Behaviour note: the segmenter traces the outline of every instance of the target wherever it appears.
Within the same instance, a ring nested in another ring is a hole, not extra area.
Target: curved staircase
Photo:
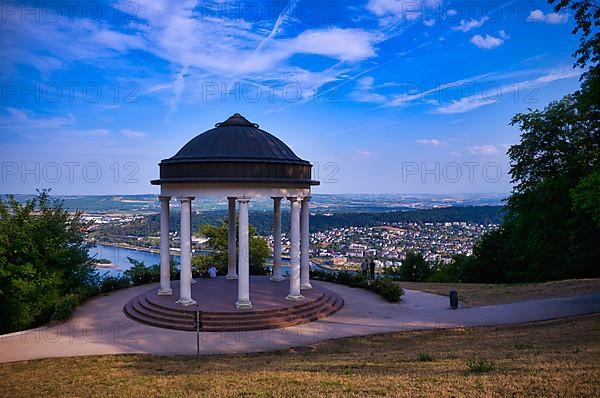
[[[342,308],[344,304],[342,297],[326,289],[320,288],[300,302],[287,301],[283,305],[271,308],[244,309],[227,311],[202,311],[202,317],[201,330],[207,332],[246,331],[287,327],[310,322],[327,317]],[[151,326],[188,331],[195,331],[195,325],[194,321],[196,306],[165,305],[164,299],[156,295],[156,288],[132,298],[124,307],[124,313],[131,319]]]

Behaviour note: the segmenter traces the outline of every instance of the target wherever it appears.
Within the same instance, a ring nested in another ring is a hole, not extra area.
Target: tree
[[[81,218],[81,213],[77,212],[72,215],[64,209],[61,201],[50,199],[48,191],[41,191],[38,196],[21,205],[12,195],[6,200],[0,200],[0,333],[23,329],[49,321],[57,305],[61,304],[61,297],[74,293],[80,298],[85,298],[97,287],[98,279],[88,255],[89,246],[84,240],[84,233],[88,225]]]
[[[203,224],[200,229],[201,234],[208,239],[207,245],[212,251],[211,255],[203,256],[195,256],[192,260],[192,264],[196,272],[200,274],[206,273],[208,269],[212,264],[216,267],[219,274],[223,275],[227,273],[228,261],[228,224],[226,220],[217,226],[207,224]],[[253,226],[249,226],[249,250],[250,258],[249,260],[250,274],[267,274],[264,265],[266,258],[271,254],[266,241],[261,237],[256,234],[256,230]]]
[[[420,253],[407,252],[405,260],[404,260],[400,269],[400,279],[404,281],[412,281],[414,282],[423,281],[429,277],[432,271],[431,267]]]
[[[574,67],[579,67],[584,68],[589,65],[589,69],[581,75],[582,89],[586,95],[583,99],[586,102],[597,102],[600,97],[600,32],[598,28],[600,25],[600,8],[594,0],[549,0],[549,3],[553,4],[555,12],[570,10],[574,12],[575,25],[572,32],[574,34],[580,34],[580,40],[578,49],[574,52],[575,62]]]
[[[575,67],[588,68],[582,75],[581,89],[550,104],[541,111],[530,109],[513,117],[511,124],[519,126],[522,132],[520,143],[511,147],[508,152],[511,163],[510,172],[514,186],[507,203],[507,211],[504,224],[500,230],[485,236],[474,252],[478,268],[486,269],[485,278],[496,278],[494,282],[513,281],[527,281],[600,276],[600,248],[597,243],[600,239],[598,192],[600,192],[600,77],[598,62],[600,58],[599,7],[592,1],[551,0],[557,12],[566,9],[574,11],[576,24],[573,33],[581,35],[579,48],[575,52]],[[503,272],[495,274],[499,268]]]

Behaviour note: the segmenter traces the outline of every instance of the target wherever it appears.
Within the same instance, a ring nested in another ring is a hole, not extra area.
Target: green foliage
[[[145,284],[153,282],[158,282],[160,279],[160,265],[158,264],[153,265],[146,267],[143,261],[138,261],[128,256],[127,259],[132,265],[130,269],[124,271],[124,276],[130,279],[134,285],[138,285]]]
[[[113,276],[106,274],[108,275],[104,275],[100,283],[100,293],[106,293],[131,286],[131,282],[130,278],[124,275]]]
[[[203,224],[200,229],[201,234],[208,239],[207,245],[212,251],[211,255],[203,256],[196,256],[192,259],[192,263],[195,273],[199,275],[204,275],[210,266],[216,266],[218,274],[223,275],[227,274],[228,260],[228,224],[226,220],[221,222],[218,226]],[[256,234],[256,230],[253,226],[249,226],[249,262],[250,274],[255,275],[265,275],[267,271],[264,266],[266,258],[271,254],[266,240]],[[239,242],[236,242],[237,250],[239,250]]]
[[[595,223],[597,227],[600,227],[600,170],[596,170],[589,175],[581,179],[577,185],[572,189],[570,193],[574,211],[581,215],[588,215]]]
[[[388,301],[391,302],[398,302],[404,293],[400,286],[389,279],[385,278],[381,278],[369,281],[367,288],[371,290],[380,295]]]
[[[380,295],[390,302],[398,302],[404,293],[404,291],[398,285],[388,278],[381,278],[373,280],[369,280],[360,274],[342,271],[336,272],[328,272],[317,270],[311,270],[310,273],[313,279],[336,283],[344,284],[354,288],[362,288],[370,290]]]
[[[407,252],[406,257],[402,264],[400,268],[400,279],[404,281],[411,281],[415,282],[424,281],[431,275],[432,271],[431,267],[421,254],[412,252]]]
[[[484,359],[480,356],[476,356],[472,358],[465,361],[468,368],[471,373],[482,373],[489,372],[494,370],[494,366],[492,362]]]
[[[41,191],[37,197],[21,204],[11,196],[5,201],[0,199],[0,332],[8,332],[23,329],[47,322],[55,311],[60,298],[71,293],[81,293],[94,288],[97,278],[88,254],[88,246],[84,240],[84,232],[88,225],[81,220],[81,213],[71,214],[62,208],[62,202],[51,199],[47,191]]]
[[[55,304],[54,311],[50,319],[54,321],[59,321],[67,319],[73,312],[79,302],[79,297],[72,293],[60,298]]]
[[[382,272],[384,276],[393,280],[400,280],[401,278],[401,267],[393,266],[387,266],[389,267],[384,267]]]
[[[433,360],[433,359],[430,354],[424,353],[420,353],[418,359],[422,362],[432,362]]]
[[[511,162],[511,175],[514,186],[507,204],[507,212],[504,224],[500,230],[487,234],[475,248],[471,266],[478,282],[523,282],[600,276],[600,178],[600,69],[598,63],[600,59],[600,9],[593,1],[550,0],[557,10],[572,10],[576,23],[573,33],[580,35],[580,44],[575,53],[577,67],[587,67],[580,90],[548,105],[542,110],[531,110],[515,115],[510,124],[519,126],[522,132],[520,143],[511,147],[508,152]]]
[[[572,34],[580,34],[580,40],[578,49],[574,53],[576,67],[587,68],[581,77],[582,83],[582,88],[587,101],[597,102],[600,97],[600,32],[598,29],[600,26],[600,6],[593,0],[548,0],[554,7],[555,12],[565,11],[574,16],[575,24]]]

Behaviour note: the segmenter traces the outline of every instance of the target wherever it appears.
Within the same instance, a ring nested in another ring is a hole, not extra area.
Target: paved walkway
[[[407,290],[402,302],[398,304],[390,304],[373,293],[336,284],[314,281],[340,294],[345,300],[344,308],[330,317],[323,320],[288,328],[245,332],[201,333],[201,354],[227,354],[275,350],[311,344],[329,339],[386,332],[425,329],[507,324],[543,320],[589,313],[600,312],[600,295],[594,295],[536,300],[500,305],[469,308],[452,311],[448,307],[448,298],[418,291]],[[68,322],[51,328],[46,327],[0,336],[0,362],[15,361],[49,357],[130,353],[173,355],[193,355],[196,351],[196,336],[194,332],[176,331],[146,326],[130,320],[123,314],[122,307],[129,299],[149,289],[149,284],[115,292],[107,296],[95,298],[78,309]]]

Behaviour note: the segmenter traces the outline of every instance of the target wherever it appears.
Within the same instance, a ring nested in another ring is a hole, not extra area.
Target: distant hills
[[[508,195],[501,194],[474,194],[452,195],[418,194],[312,194],[311,213],[335,214],[340,212],[349,213],[379,213],[420,209],[429,209],[453,207],[494,206],[502,205],[502,199]],[[87,213],[110,213],[114,212],[135,213],[139,214],[157,212],[160,206],[156,194],[141,194],[139,195],[61,195],[55,197],[62,199],[66,208],[74,210],[79,209]],[[227,211],[227,205],[226,198],[205,198],[194,200],[194,207],[203,211]],[[262,198],[251,201],[251,211],[271,211],[273,202],[268,198]],[[24,201],[36,195],[14,195],[20,201]],[[173,200],[172,205],[177,207],[177,201]],[[284,201],[283,210],[287,208]]]

